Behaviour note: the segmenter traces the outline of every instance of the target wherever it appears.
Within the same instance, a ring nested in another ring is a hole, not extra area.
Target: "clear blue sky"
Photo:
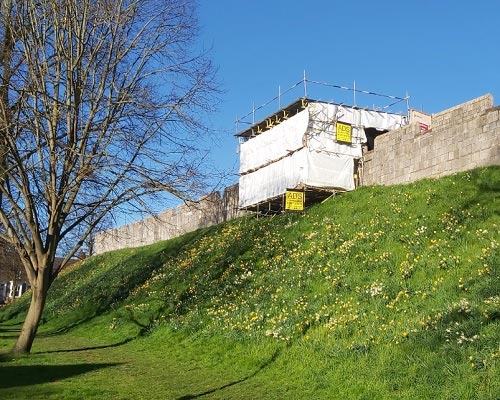
[[[218,167],[234,173],[233,182],[237,182],[238,157],[234,122],[236,114],[242,116],[278,94],[278,86],[283,91],[302,79],[304,69],[309,79],[352,87],[355,80],[358,89],[400,96],[410,95],[410,107],[431,113],[435,113],[486,93],[493,93],[497,105],[500,100],[500,1],[494,0],[466,1],[462,0],[378,1],[363,0],[359,1],[318,0],[313,2],[302,1],[262,0],[245,1],[233,0],[199,0],[198,14],[201,31],[200,42],[206,48],[211,48],[211,57],[217,68],[222,93],[218,112],[212,114],[208,123],[213,130],[212,158]],[[335,101],[340,92],[310,88],[310,97],[328,101]],[[299,90],[296,97],[304,93]]]

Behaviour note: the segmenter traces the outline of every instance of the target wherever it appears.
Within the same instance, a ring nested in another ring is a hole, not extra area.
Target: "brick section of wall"
[[[233,185],[225,189],[222,195],[216,192],[206,196],[196,203],[186,204],[161,212],[157,216],[144,219],[130,224],[100,232],[95,235],[94,254],[98,254],[108,251],[151,244],[156,242],[173,238],[200,228],[212,226],[239,216],[238,205],[238,185]]]
[[[426,132],[421,132],[415,123],[397,130],[389,132],[376,138],[374,150],[364,155],[361,185],[389,185],[410,182],[429,177],[438,177],[482,166],[495,165],[500,165],[500,131],[499,108],[493,108],[493,96],[488,94],[439,113],[432,115],[432,129]]]

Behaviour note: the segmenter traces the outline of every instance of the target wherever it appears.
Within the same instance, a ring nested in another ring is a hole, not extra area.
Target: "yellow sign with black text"
[[[305,198],[305,194],[303,191],[293,190],[287,190],[285,196],[285,210],[288,211],[303,211],[304,209]]]
[[[352,126],[349,124],[340,122],[336,122],[336,140],[341,142],[345,142],[352,143]]]

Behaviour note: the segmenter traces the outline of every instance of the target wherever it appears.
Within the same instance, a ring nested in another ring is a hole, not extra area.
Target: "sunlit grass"
[[[182,388],[180,392],[164,390],[155,398],[177,398],[202,394],[204,398],[408,398],[467,398],[496,399],[500,397],[500,269],[500,167],[489,167],[440,179],[392,187],[368,187],[336,197],[301,214],[290,214],[268,218],[246,217],[170,241],[138,249],[128,249],[94,257],[60,277],[50,295],[41,329],[42,336],[72,330],[53,336],[80,338],[98,345],[118,344],[102,352],[125,353],[145,371],[150,358],[157,369],[171,364],[166,358],[176,356],[178,371],[169,370]],[[27,302],[23,299],[0,313],[5,325],[21,320]],[[149,391],[134,377],[135,392],[139,398]],[[117,366],[101,369],[102,386]],[[189,363],[196,365],[197,377],[186,378]],[[47,346],[50,336],[40,340],[40,346]],[[3,349],[13,339],[0,339]],[[116,398],[125,393],[116,388]]]

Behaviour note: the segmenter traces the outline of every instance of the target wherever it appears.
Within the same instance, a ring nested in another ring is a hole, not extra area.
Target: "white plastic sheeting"
[[[354,179],[354,159],[350,157],[333,156],[328,154],[313,152],[307,152],[307,175],[303,183],[307,186],[319,188],[332,189],[352,190],[355,188]]]
[[[321,123],[326,120],[330,121],[333,119],[353,125],[353,128],[365,128],[369,127],[376,128],[380,130],[390,130],[401,126],[404,121],[404,117],[397,114],[390,114],[379,111],[353,108],[345,106],[328,103],[312,102],[307,106],[312,119]],[[364,133],[359,132],[360,137],[364,137]]]
[[[283,194],[286,188],[295,188],[304,180],[307,175],[307,167],[305,155],[306,149],[302,149],[292,155],[249,174],[240,176],[239,183],[239,208],[247,207],[277,196]]]
[[[380,130],[389,130],[399,128],[403,122],[403,117],[399,115],[367,110],[349,108],[344,106],[327,103],[320,103],[317,102],[309,104],[308,109],[309,121],[308,126],[309,128],[306,135],[307,141],[307,147],[315,150],[334,154],[354,157],[358,158],[362,156],[362,144],[367,142],[364,128],[376,128]],[[336,131],[335,126],[337,121],[352,125],[352,143],[350,144],[336,141]]]
[[[263,166],[303,147],[303,139],[308,127],[309,117],[308,112],[304,111],[295,115],[269,130],[241,144],[240,151],[240,174]]]
[[[362,143],[366,142],[364,128],[375,128],[381,130],[389,130],[397,128],[403,124],[403,117],[399,115],[367,110],[356,109],[328,103],[310,102],[306,109],[256,137],[252,138],[240,146],[239,208],[245,208],[278,196],[284,194],[287,188],[306,186],[329,189],[354,190],[354,159],[362,157]],[[352,125],[352,143],[337,142],[335,128],[337,120]]]
[[[239,207],[244,208],[283,194],[287,188],[294,188],[301,185],[331,189],[354,190],[353,170],[354,162],[352,157],[341,157],[329,155],[303,148],[293,154],[254,172],[240,176],[239,189]]]
[[[317,103],[311,103],[308,108],[309,120],[309,129],[307,134],[308,142],[308,147],[321,151],[346,155],[353,157],[361,157],[361,143],[366,142],[366,137],[364,131],[364,127],[357,124],[359,118],[358,114],[351,111],[362,111],[360,110],[354,110],[333,104]],[[336,130],[335,126],[337,121],[351,124],[352,128],[352,144],[342,143],[336,142]]]

